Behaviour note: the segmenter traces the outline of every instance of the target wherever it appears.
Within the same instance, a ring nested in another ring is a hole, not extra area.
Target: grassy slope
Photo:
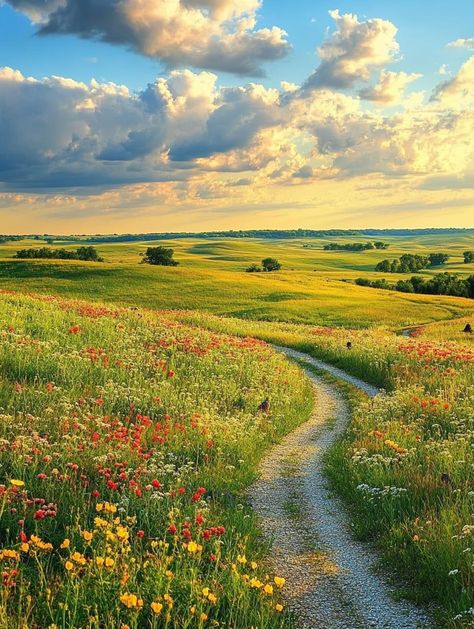
[[[389,239],[392,243],[389,251],[349,252],[326,252],[321,249],[326,240],[318,239],[270,241],[229,239],[213,240],[177,240],[169,243],[175,250],[180,267],[168,269],[138,265],[139,255],[150,243],[99,245],[99,252],[107,259],[104,264],[55,261],[17,261],[10,258],[20,246],[39,243],[10,244],[0,247],[0,287],[109,301],[129,305],[138,305],[151,308],[200,309],[219,314],[249,318],[359,327],[383,324],[388,326],[399,327],[440,320],[473,312],[472,301],[458,298],[403,294],[364,288],[339,281],[345,279],[353,280],[360,276],[383,277],[373,271],[375,264],[385,257],[397,257],[404,252],[448,251],[453,257],[445,270],[467,273],[474,271],[473,265],[462,264],[462,251],[473,247],[466,236],[456,236],[446,245],[442,238],[430,236],[410,239]],[[277,274],[248,274],[243,271],[251,263],[267,255],[276,256],[283,263],[283,271]],[[401,276],[387,276],[392,281]]]

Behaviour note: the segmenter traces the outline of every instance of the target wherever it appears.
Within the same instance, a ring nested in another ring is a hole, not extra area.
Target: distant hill
[[[131,242],[193,238],[211,239],[216,238],[249,238],[272,239],[321,238],[340,236],[410,236],[431,235],[474,234],[474,228],[432,228],[410,229],[369,229],[351,230],[337,229],[319,230],[305,229],[283,230],[266,229],[258,230],[239,230],[192,232],[155,232],[136,234],[55,235],[48,234],[38,235],[39,234],[16,236],[0,236],[5,240],[12,240],[27,238],[66,242],[81,242],[108,243]]]

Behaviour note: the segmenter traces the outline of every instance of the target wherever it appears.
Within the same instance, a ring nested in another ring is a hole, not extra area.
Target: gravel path
[[[291,433],[265,457],[260,466],[261,477],[250,490],[250,501],[260,517],[265,535],[273,541],[271,562],[273,569],[287,580],[285,587],[286,601],[298,619],[298,629],[365,629],[371,627],[379,629],[411,629],[434,626],[422,612],[406,601],[395,601],[396,590],[373,570],[377,557],[365,545],[354,540],[341,502],[329,491],[323,470],[322,455],[345,429],[350,416],[348,405],[338,390],[308,370],[308,376],[314,384],[317,395],[314,413],[311,419]],[[330,365],[290,349],[277,347],[289,357],[305,361],[355,385],[372,397],[378,393],[377,389]]]

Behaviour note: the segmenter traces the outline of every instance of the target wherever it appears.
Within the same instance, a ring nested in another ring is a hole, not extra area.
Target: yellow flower
[[[98,566],[102,566],[104,563],[104,558],[100,556],[99,555],[96,559],[96,563]]]
[[[208,598],[209,602],[214,603],[218,602],[217,601],[217,596],[215,594],[211,593],[210,592],[207,598]]]
[[[96,511],[98,512],[102,511],[104,507],[103,503],[97,503],[96,506]]]
[[[163,606],[161,603],[157,602],[152,602],[151,604],[151,608],[153,612],[157,615],[159,615],[161,612],[163,608]]]
[[[205,622],[206,621],[208,620],[208,616],[203,611],[201,614],[201,621]]]
[[[67,571],[71,571],[73,568],[74,567],[72,562],[70,561],[66,561],[65,566],[65,567]]]
[[[237,561],[242,564],[246,564],[247,563],[247,559],[245,555],[237,555]]]
[[[269,584],[266,584],[264,587],[264,592],[269,595],[272,595],[273,593],[273,586]]]
[[[120,538],[118,539],[127,540],[129,536],[129,533],[127,529],[126,528],[122,526],[118,526],[116,530],[117,536]]]
[[[284,578],[276,576],[274,577],[274,581],[277,587],[283,587],[285,583],[286,582]]]
[[[27,543],[22,543],[20,548],[22,552],[27,553],[29,550],[29,544]]]
[[[419,537],[419,536],[415,534],[413,537],[413,541],[416,542],[418,542],[420,538]]]
[[[60,547],[61,549],[65,549],[69,548],[70,544],[70,540],[67,538],[66,537],[62,543],[61,543]]]
[[[24,481],[16,479],[11,479],[10,481],[11,485],[15,486],[16,487],[22,487],[25,485]]]
[[[87,531],[83,531],[82,535],[84,539],[84,540],[88,542],[92,540],[93,536],[93,535],[91,532]]]
[[[113,558],[108,557],[105,559],[105,563],[106,567],[113,567],[115,562]]]
[[[282,612],[284,608],[282,604],[278,603],[275,606],[276,611],[280,613]]]
[[[167,603],[169,608],[172,608],[174,603],[173,598],[167,593],[166,592],[163,596],[163,598]]]
[[[188,552],[192,554],[197,553],[202,551],[202,546],[193,541],[191,541],[187,544],[187,548]]]
[[[120,600],[126,607],[130,609],[135,608],[139,608],[143,606],[143,600],[136,595],[131,593],[125,593],[120,596]]]
[[[255,570],[258,566],[257,562],[253,561],[252,561],[250,565],[253,570]]]
[[[80,553],[76,551],[71,555],[72,560],[81,565],[84,565],[86,562],[86,560],[84,556]]]
[[[249,583],[250,586],[257,589],[261,588],[263,585],[263,583],[259,580],[255,578],[252,578]]]
[[[206,587],[202,589],[202,594],[207,598],[209,596],[209,592],[210,592],[208,587]]]
[[[168,570],[165,572],[165,576],[170,579],[174,576],[172,571]]]

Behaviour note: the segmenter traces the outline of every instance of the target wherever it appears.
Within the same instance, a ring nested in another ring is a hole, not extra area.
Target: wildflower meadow
[[[309,415],[312,392],[301,372],[261,341],[234,337],[188,326],[171,314],[118,309],[46,297],[31,297],[5,293],[0,296],[0,559],[2,579],[0,591],[0,626],[9,629],[41,628],[232,627],[292,626],[281,599],[285,578],[268,572],[264,563],[266,547],[261,543],[256,523],[243,493],[255,475],[255,466],[264,448]]]

